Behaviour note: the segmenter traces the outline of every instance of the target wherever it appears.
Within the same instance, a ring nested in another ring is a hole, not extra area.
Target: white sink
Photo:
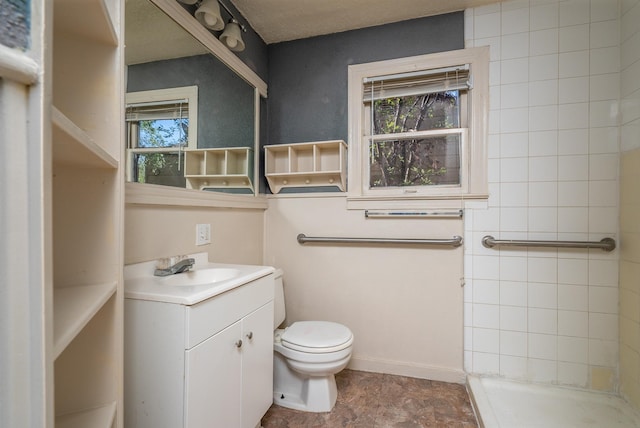
[[[158,284],[165,286],[201,286],[213,284],[231,279],[240,275],[241,271],[236,268],[203,268],[163,277],[156,277]]]
[[[157,301],[187,305],[193,305],[274,272],[274,267],[267,266],[209,263],[207,253],[198,253],[187,256],[195,259],[195,264],[190,271],[164,277],[153,276],[157,262],[151,261],[128,265],[124,266],[124,277],[125,299],[131,299]]]

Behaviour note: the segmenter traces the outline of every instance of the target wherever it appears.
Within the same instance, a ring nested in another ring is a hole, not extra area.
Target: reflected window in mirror
[[[197,86],[182,87],[126,93],[127,165],[127,180],[133,182],[167,185],[177,187],[185,187],[184,166],[184,148],[197,148],[197,120],[198,90]]]

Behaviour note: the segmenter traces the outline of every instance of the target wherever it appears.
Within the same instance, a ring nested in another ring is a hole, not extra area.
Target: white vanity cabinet
[[[252,428],[260,425],[260,420],[272,403],[273,361],[273,273],[193,305],[125,298],[125,426],[141,428],[148,427],[228,428],[241,427]]]

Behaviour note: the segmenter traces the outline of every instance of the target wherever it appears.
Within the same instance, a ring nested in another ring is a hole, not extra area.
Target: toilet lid
[[[353,342],[353,334],[346,326],[337,323],[325,321],[300,321],[294,323],[285,330],[281,337],[281,341],[282,345],[288,348],[304,352],[317,353],[335,352],[349,347]]]

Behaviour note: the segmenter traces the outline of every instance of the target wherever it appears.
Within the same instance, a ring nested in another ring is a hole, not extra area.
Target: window
[[[185,187],[183,148],[197,148],[197,86],[186,87],[127,93],[126,99],[127,161],[127,180],[133,182],[168,185],[178,187]]]
[[[349,156],[349,206],[354,206],[363,201],[388,201],[390,207],[398,207],[398,201],[414,201],[436,199],[453,199],[486,197],[487,190],[486,167],[486,118],[488,114],[488,50],[482,47],[457,51],[349,66],[349,121],[350,127]],[[374,207],[370,204],[362,207]]]

